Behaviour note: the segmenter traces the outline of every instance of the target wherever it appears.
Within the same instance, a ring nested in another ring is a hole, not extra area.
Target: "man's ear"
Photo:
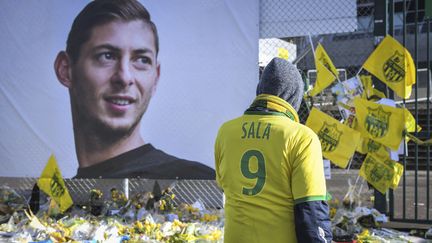
[[[72,84],[71,77],[71,71],[70,73],[71,65],[71,61],[68,55],[65,51],[60,51],[57,56],[54,63],[54,67],[56,75],[58,79],[61,84],[68,88],[70,88]]]

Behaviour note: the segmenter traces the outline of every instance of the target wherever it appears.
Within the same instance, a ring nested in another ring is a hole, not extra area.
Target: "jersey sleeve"
[[[306,128],[304,132],[293,150],[292,157],[293,164],[292,165],[292,176],[291,174],[292,191],[295,204],[310,201],[326,200],[326,183],[325,179],[320,141],[316,135],[312,130]]]
[[[217,136],[214,147],[214,153],[215,167],[216,177],[216,181],[219,187],[222,188],[222,186],[220,180],[220,171],[219,167],[221,162],[221,156],[220,139],[220,129]]]

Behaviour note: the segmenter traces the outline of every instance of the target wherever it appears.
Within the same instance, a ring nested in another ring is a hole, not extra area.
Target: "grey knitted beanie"
[[[298,70],[294,65],[283,59],[275,57],[265,68],[262,74],[260,82],[258,84],[256,94],[268,94],[277,96],[285,100],[298,112],[303,96],[304,88],[304,84],[301,76]]]

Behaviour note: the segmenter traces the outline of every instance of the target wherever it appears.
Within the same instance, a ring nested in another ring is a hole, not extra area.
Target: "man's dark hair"
[[[156,25],[151,20],[150,14],[145,7],[136,0],[94,0],[87,5],[77,16],[74,21],[68,36],[66,50],[66,51],[74,64],[78,60],[81,46],[88,40],[94,27],[116,20],[125,21],[129,21],[140,20],[149,25],[154,35],[156,52],[156,57],[159,50],[159,40]]]

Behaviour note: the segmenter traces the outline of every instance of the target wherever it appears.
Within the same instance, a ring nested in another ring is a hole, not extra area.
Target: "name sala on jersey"
[[[243,134],[241,138],[244,139],[248,139],[252,138],[257,139],[266,139],[268,140],[270,136],[271,127],[271,123],[267,123],[255,122],[244,122],[242,125],[242,130]]]

